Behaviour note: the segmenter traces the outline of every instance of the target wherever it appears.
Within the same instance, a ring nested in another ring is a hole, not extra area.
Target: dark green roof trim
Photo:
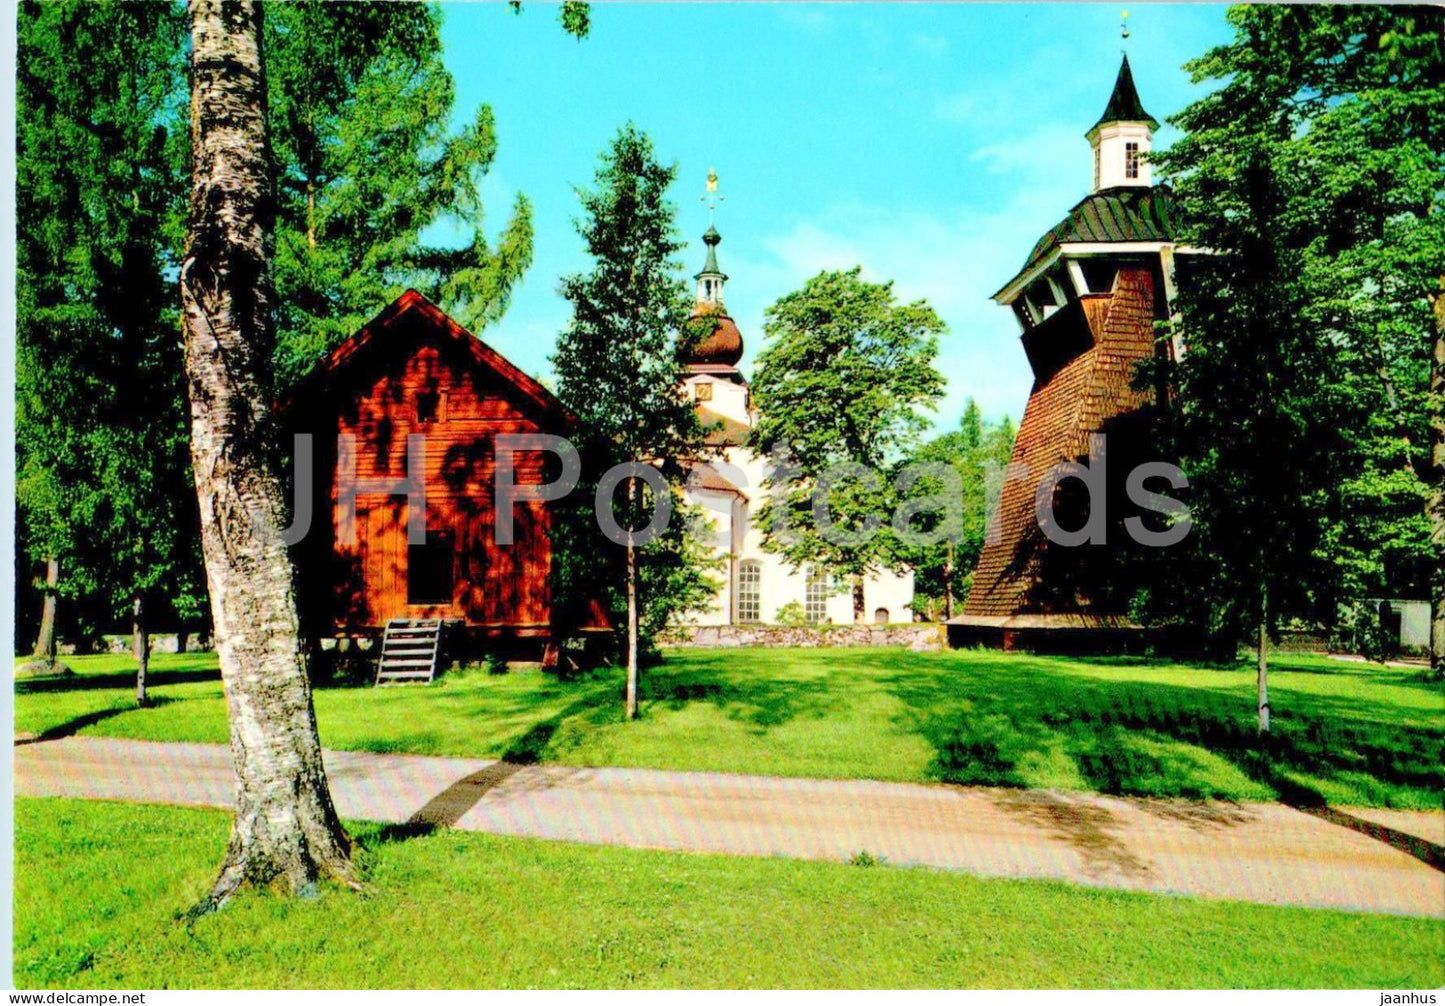
[[[999,296],[1021,276],[1029,271],[1061,244],[1080,243],[1170,242],[1176,241],[1176,227],[1172,192],[1166,185],[1150,187],[1125,186],[1102,190],[1086,197],[1073,207],[1067,217],[1044,234],[1034,246],[1026,263],[993,297]]]
[[[1143,122],[1148,124],[1151,130],[1158,130],[1160,123],[1144,110],[1133,80],[1131,69],[1126,54],[1120,68],[1112,94],[1102,116],[1090,129],[1086,135],[1091,134],[1103,125],[1119,122]]]

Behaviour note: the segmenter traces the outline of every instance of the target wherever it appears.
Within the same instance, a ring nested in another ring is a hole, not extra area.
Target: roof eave
[[[991,298],[1000,304],[1009,305],[1036,279],[1059,259],[1064,256],[1081,256],[1107,254],[1132,254],[1158,252],[1167,247],[1180,251],[1191,252],[1196,249],[1181,247],[1174,241],[1152,240],[1148,241],[1104,242],[1064,242],[1057,245],[1046,255],[1023,269]]]

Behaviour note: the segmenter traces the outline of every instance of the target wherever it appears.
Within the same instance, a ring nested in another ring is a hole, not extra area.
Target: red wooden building
[[[551,591],[552,560],[548,504],[538,501],[514,502],[514,542],[500,545],[494,532],[495,437],[504,433],[568,433],[570,417],[551,393],[414,291],[407,292],[328,356],[301,385],[287,414],[294,432],[313,434],[316,510],[311,531],[295,549],[307,629],[319,636],[376,635],[392,619],[442,619],[464,626],[467,638],[508,641],[510,649],[539,650],[560,626]],[[548,451],[517,452],[515,481],[523,486],[556,477],[543,469],[553,458]],[[409,473],[421,475],[424,490],[425,542],[409,543],[407,526],[418,497],[406,495]],[[358,487],[352,500],[346,486]]]

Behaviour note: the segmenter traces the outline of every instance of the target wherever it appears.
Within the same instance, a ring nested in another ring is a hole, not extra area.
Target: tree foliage
[[[473,330],[498,319],[532,257],[531,205],[519,194],[495,245],[486,238],[479,184],[496,155],[497,141],[491,108],[479,105],[466,128],[451,132],[456,87],[443,62],[440,8],[434,4],[388,3],[337,4],[313,0],[273,7],[265,23],[277,202],[275,273],[278,295],[277,365],[283,385],[306,371],[318,357],[351,334],[408,287],[414,287]],[[439,227],[456,229],[465,236],[461,244],[436,242],[432,237]]]
[[[796,569],[809,562],[828,569],[838,582],[853,585],[855,618],[862,618],[862,579],[883,570],[905,567],[910,553],[889,520],[899,499],[892,469],[914,447],[927,422],[921,411],[941,398],[944,381],[933,364],[944,323],[924,301],[896,304],[891,283],[867,283],[858,268],[821,273],[771,306],[765,314],[766,345],[759,356],[751,394],[760,417],[753,431],[753,446],[783,462],[769,479],[769,496],[757,515],[767,549],[782,555]],[[814,505],[815,494],[827,500],[829,528]]]
[[[1172,591],[1182,613],[1203,613],[1204,626],[1222,638],[1237,639],[1241,630],[1272,629],[1288,613],[1333,619],[1340,602],[1367,594],[1417,594],[1441,561],[1425,515],[1432,403],[1427,384],[1434,328],[1429,303],[1445,260],[1441,177],[1445,104],[1440,10],[1340,7],[1232,7],[1234,39],[1186,65],[1195,81],[1219,81],[1219,87],[1172,119],[1185,135],[1158,160],[1173,181],[1182,211],[1185,244],[1213,252],[1180,261],[1179,304],[1186,354],[1172,371],[1180,454],[1191,481],[1193,555]]]
[[[70,617],[86,634],[106,628],[139,590],[183,617],[198,617],[205,606],[185,436],[186,414],[174,285],[184,228],[188,154],[185,11],[170,4],[28,3],[19,10],[17,97],[18,318],[17,359],[18,543],[28,562],[61,557],[61,587]],[[451,130],[456,91],[442,60],[438,5],[303,2],[272,6],[264,26],[276,218],[273,272],[278,293],[275,366],[279,391],[409,285],[415,287],[475,328],[498,318],[532,256],[531,208],[521,195],[495,242],[484,236],[479,184],[497,151],[492,114],[481,105],[466,128]],[[18,625],[34,624],[39,605],[34,594],[18,591]],[[563,29],[585,35],[585,4]],[[448,227],[465,235],[459,244],[430,239]]]
[[[948,597],[958,604],[967,597],[973,573],[985,541],[988,519],[1001,489],[1003,473],[1011,457],[1016,428],[1008,416],[989,422],[973,397],[968,399],[958,427],[921,444],[908,458],[909,465],[945,464],[955,468],[961,493],[957,503],[960,520],[940,542],[914,547],[909,558],[914,570],[915,611],[930,611],[942,616]],[[926,476],[913,486],[910,496],[930,495],[949,491],[939,478]],[[947,519],[942,512],[934,511],[916,518],[912,526],[919,530],[935,530]]]
[[[58,585],[83,633],[98,631],[140,599],[169,602],[174,615],[193,619],[200,609],[199,553],[194,537],[194,498],[189,488],[178,317],[174,302],[176,214],[185,149],[175,128],[184,118],[184,18],[173,6],[108,3],[26,4],[18,12],[17,143],[17,381],[17,494],[21,548],[33,559],[58,557],[63,575]],[[36,612],[25,611],[17,624],[33,622]]]
[[[665,195],[678,169],[658,162],[650,139],[630,123],[622,128],[602,155],[593,190],[578,190],[584,214],[576,226],[593,264],[590,272],[564,277],[560,288],[574,312],[553,356],[560,398],[576,417],[590,471],[582,482],[588,501],[600,473],[613,464],[648,465],[661,473],[674,515],[667,531],[645,544],[607,548],[589,508],[575,516],[590,525],[574,533],[571,554],[562,561],[592,566],[591,575],[565,574],[575,584],[602,583],[625,596],[628,615],[629,717],[635,713],[636,675],[640,638],[712,596],[702,552],[681,516],[681,487],[689,465],[701,456],[703,432],[691,402],[680,393],[679,341],[696,338],[697,324],[690,320],[692,304],[682,270],[674,208]],[[629,478],[611,503],[620,528],[645,526],[655,503],[651,489]]]

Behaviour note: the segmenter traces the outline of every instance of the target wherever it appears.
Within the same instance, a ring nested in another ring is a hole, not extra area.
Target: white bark
[[[229,846],[209,904],[220,905],[240,886],[278,884],[294,892],[310,889],[322,876],[350,881],[349,843],[333,807],[323,767],[295,601],[293,567],[279,530],[285,526],[283,492],[267,429],[270,397],[266,384],[272,336],[272,290],[269,271],[271,213],[260,6],[253,0],[191,0],[192,58],[191,138],[193,163],[188,249],[180,277],[191,422],[191,448],[214,633],[226,694],[236,778],[236,814]]]

